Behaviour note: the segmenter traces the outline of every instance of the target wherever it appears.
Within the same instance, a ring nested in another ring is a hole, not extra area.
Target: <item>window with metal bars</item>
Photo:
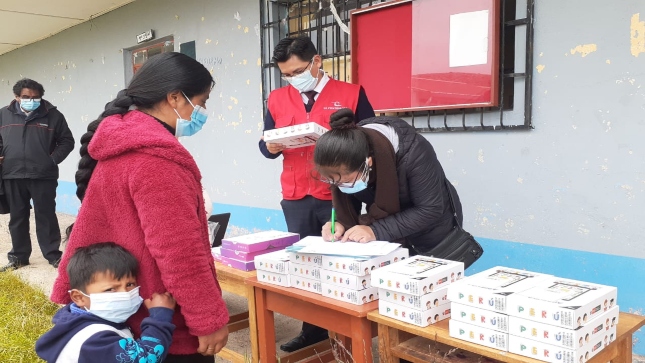
[[[532,109],[533,29],[534,0],[499,0],[501,12],[499,24],[500,28],[499,81],[499,107],[439,110],[399,113],[394,115],[408,120],[420,132],[463,131],[500,131],[532,129],[531,115]],[[266,113],[266,101],[270,92],[287,84],[281,79],[279,69],[271,61],[273,49],[281,38],[305,34],[311,38],[323,60],[323,69],[332,77],[342,81],[351,82],[351,42],[350,35],[342,29],[341,24],[348,27],[351,11],[391,0],[260,0],[261,19],[262,83],[264,107]]]

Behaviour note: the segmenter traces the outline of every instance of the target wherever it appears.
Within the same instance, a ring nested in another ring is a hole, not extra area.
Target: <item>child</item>
[[[171,322],[176,303],[169,293],[153,294],[152,298],[144,300],[150,315],[141,322],[142,337],[135,341],[125,321],[138,310],[143,300],[139,295],[136,277],[138,270],[138,263],[134,256],[122,247],[111,242],[100,243],[77,249],[69,261],[67,268],[71,286],[70,295],[72,303],[60,309],[53,318],[54,327],[40,338],[36,343],[36,352],[43,359],[50,363],[115,362],[124,363],[147,362],[154,363],[163,361],[170,345],[175,327]]]

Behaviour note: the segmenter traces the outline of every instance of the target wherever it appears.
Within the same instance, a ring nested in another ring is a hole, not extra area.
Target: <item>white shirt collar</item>
[[[321,93],[323,89],[328,82],[329,80],[329,76],[325,73],[323,71],[323,75],[316,87],[313,90],[317,92],[317,95]]]

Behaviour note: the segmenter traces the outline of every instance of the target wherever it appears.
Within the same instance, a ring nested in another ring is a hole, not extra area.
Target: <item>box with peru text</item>
[[[379,300],[379,312],[381,315],[421,327],[426,327],[439,321],[449,318],[451,314],[451,307],[449,303],[434,307],[429,310],[421,311],[386,301]]]
[[[542,274],[515,269],[502,267],[495,267],[468,277],[456,283],[452,284],[448,287],[448,298],[451,302],[469,305],[506,314],[508,314],[508,297],[531,288],[536,284],[542,281],[552,277],[552,275]]]
[[[268,143],[277,143],[282,144],[286,149],[304,147],[309,146],[313,146],[321,135],[328,131],[325,127],[315,122],[304,123],[265,131],[263,132],[264,141]]]
[[[356,305],[362,305],[379,299],[378,288],[369,288],[358,291],[329,284],[322,283],[322,294],[326,297]]]
[[[295,276],[291,275],[290,278],[291,287],[311,292],[313,293],[322,294],[321,283],[319,280],[310,279],[299,276]]]
[[[451,319],[493,330],[499,331],[505,333],[509,333],[509,315],[499,313],[489,310],[481,309],[473,306],[456,303],[453,302],[451,307],[452,311]]]
[[[369,275],[363,276],[358,276],[322,269],[321,270],[321,281],[327,284],[330,284],[353,290],[362,290],[371,287]]]
[[[395,303],[410,308],[422,311],[428,310],[450,302],[447,298],[447,288],[441,288],[425,295],[417,296],[379,288],[379,294],[380,300]]]
[[[322,255],[322,268],[329,270],[350,274],[358,276],[362,276],[370,274],[373,270],[387,266],[391,264],[405,259],[409,257],[409,251],[405,248],[399,248],[394,251],[384,256],[377,256],[368,259],[364,258],[359,258],[332,256]]]
[[[277,251],[261,255],[255,257],[255,263],[256,269],[266,271],[278,273],[283,274],[288,274],[290,265],[289,256],[287,252],[283,250]]]
[[[571,349],[575,349],[582,348],[594,341],[597,336],[605,334],[617,326],[619,317],[619,307],[615,306],[606,312],[592,320],[589,324],[575,330],[533,321],[513,316],[509,316],[509,334],[537,341],[551,345]],[[610,336],[612,341],[616,336]]]
[[[509,310],[508,314],[514,316],[543,323],[565,327],[572,329],[587,325],[591,320],[607,311],[617,303],[617,287],[595,284],[581,281],[552,277],[539,283],[530,289],[508,297]]]
[[[292,263],[290,263],[290,268],[289,273],[294,276],[299,276],[310,279],[317,280],[321,280],[321,270],[319,267],[311,265]]]
[[[432,292],[457,281],[463,276],[464,270],[464,263],[458,262],[423,256],[414,256],[371,272],[371,285],[388,290],[405,293],[411,295],[420,296]]]
[[[322,255],[316,254],[310,254],[295,252],[289,252],[290,261],[294,263],[306,265],[315,266],[320,268],[322,265]]]
[[[470,342],[476,344],[503,351],[509,351],[509,334],[493,330],[451,319],[449,322],[449,335],[454,338]]]
[[[247,252],[247,253],[279,248],[284,248],[297,242],[301,239],[297,233],[284,232],[272,230],[247,235],[225,238],[222,241],[222,247],[231,250]]]
[[[290,287],[290,275],[286,274],[280,274],[266,271],[258,270],[257,273],[257,277],[258,281],[281,286],[286,287]]]

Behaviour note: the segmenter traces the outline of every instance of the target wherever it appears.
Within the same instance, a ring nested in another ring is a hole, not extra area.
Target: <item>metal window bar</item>
[[[532,129],[532,80],[533,61],[534,11],[535,0],[500,0],[501,15],[500,24],[499,106],[486,108],[471,108],[397,113],[393,115],[406,119],[420,132],[471,131],[495,131],[528,130]],[[335,5],[338,14],[345,25],[349,26],[350,12],[355,9],[366,7],[391,0],[260,0],[262,65],[261,69],[264,110],[266,112],[268,94],[273,90],[287,84],[282,80],[276,65],[270,61],[275,44],[284,37],[305,34],[310,37],[316,46],[319,54],[330,67],[325,69],[333,77],[349,82],[351,67],[347,64],[351,62],[350,37],[340,28],[330,9],[330,1]],[[521,37],[515,36],[524,29],[525,35],[523,44],[517,44]],[[526,8],[524,17],[517,17],[518,9]],[[520,69],[523,58],[524,71],[516,71],[516,59]],[[519,104],[523,105],[523,110],[514,108]]]

